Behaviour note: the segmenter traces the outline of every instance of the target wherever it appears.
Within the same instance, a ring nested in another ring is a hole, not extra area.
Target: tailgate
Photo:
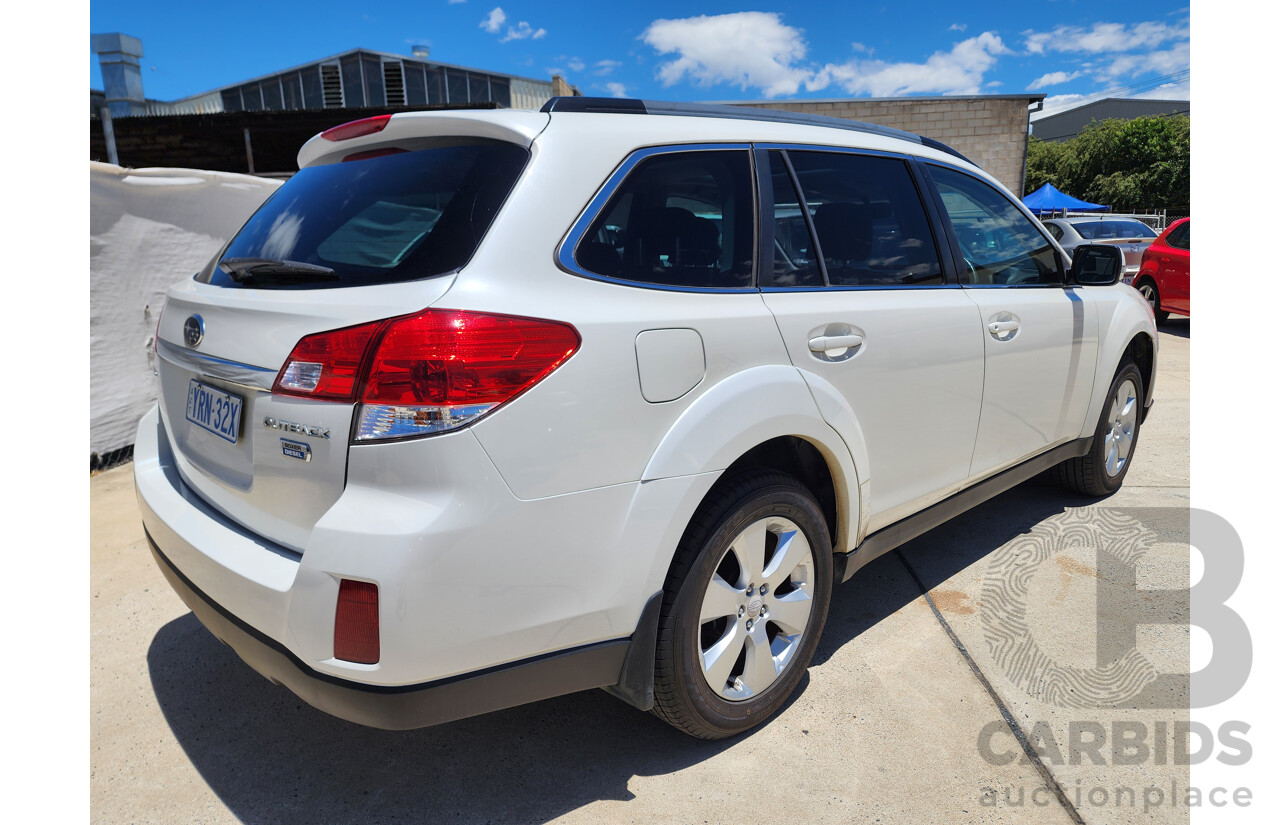
[[[414,312],[438,300],[454,282],[452,276],[409,283],[360,288],[297,291],[229,290],[186,281],[170,290],[160,326],[157,347],[161,410],[184,481],[209,503],[235,521],[267,539],[301,552],[316,522],[338,498],[344,489],[348,443],[354,404],[271,395],[270,388],[293,346],[305,335]],[[186,338],[187,328],[204,330],[201,337]]]

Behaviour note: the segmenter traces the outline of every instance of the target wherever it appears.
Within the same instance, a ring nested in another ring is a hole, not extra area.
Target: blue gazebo
[[[1063,211],[1103,211],[1108,210],[1109,206],[1086,202],[1063,193],[1050,184],[1046,184],[1039,189],[1023,198],[1024,205],[1034,214],[1040,215]]]

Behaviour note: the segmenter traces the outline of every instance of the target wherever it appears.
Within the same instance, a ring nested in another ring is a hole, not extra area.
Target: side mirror
[[[1100,244],[1089,244],[1076,247],[1072,255],[1070,278],[1071,283],[1082,285],[1096,285],[1103,286],[1116,284],[1120,279],[1123,269],[1123,254],[1120,248],[1116,246]]]

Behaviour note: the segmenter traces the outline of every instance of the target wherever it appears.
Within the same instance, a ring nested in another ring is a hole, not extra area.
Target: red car
[[[1175,221],[1167,227],[1143,254],[1139,272],[1133,284],[1151,305],[1158,323],[1165,322],[1171,312],[1190,317],[1189,259],[1190,241],[1190,217]]]

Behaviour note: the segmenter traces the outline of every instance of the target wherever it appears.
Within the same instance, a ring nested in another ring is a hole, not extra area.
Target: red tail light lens
[[[357,663],[374,664],[380,660],[379,597],[377,584],[344,579],[340,583],[334,630],[334,658]]]
[[[298,343],[278,375],[272,389],[273,393],[313,398],[350,401],[354,399],[361,373],[361,368],[370,343],[385,321],[368,324],[306,336]]]
[[[568,324],[540,319],[449,310],[427,310],[414,315],[303,337],[278,375],[273,391],[285,395],[362,402],[355,437],[358,442],[425,435],[461,427],[534,386],[569,358],[581,343],[576,330]]]
[[[321,133],[321,137],[330,141],[341,141],[380,132],[384,129],[392,116],[388,114],[375,116],[350,122],[333,127]]]

